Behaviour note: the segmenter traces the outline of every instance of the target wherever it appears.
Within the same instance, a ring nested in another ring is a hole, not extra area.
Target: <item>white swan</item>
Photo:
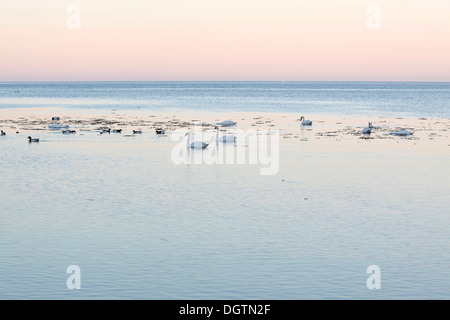
[[[362,132],[364,134],[371,134],[372,130],[373,127],[371,122],[369,122],[369,126],[363,129]]]
[[[207,143],[200,141],[196,141],[191,143],[191,136],[190,132],[188,132],[184,135],[186,136],[187,135],[188,137],[186,146],[187,148],[198,149],[203,149],[207,147],[208,145]]]
[[[401,136],[408,136],[413,134],[414,133],[407,130],[399,130],[399,131],[393,133],[389,133],[392,135]]]
[[[219,138],[219,127],[216,126],[215,128],[216,130],[216,142],[229,143],[234,142],[232,143],[236,142],[236,136],[234,135],[225,135]]]
[[[304,125],[312,125],[312,121],[310,120],[305,120],[304,116],[301,116],[299,120],[299,121],[303,121],[302,122],[301,124]]]
[[[30,143],[33,142],[39,142],[39,138],[31,138],[29,135],[28,140]]]
[[[225,120],[227,121],[223,121],[219,123],[216,124],[218,125],[226,127],[228,127],[236,125],[237,122],[236,122],[229,120]]]

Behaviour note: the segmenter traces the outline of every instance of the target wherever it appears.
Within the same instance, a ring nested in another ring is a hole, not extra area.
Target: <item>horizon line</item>
[[[316,83],[325,82],[359,82],[382,83],[450,83],[450,81],[414,80],[410,81],[400,80],[6,80],[6,81],[0,79],[0,83],[40,83],[63,82],[71,82],[75,83],[80,82],[279,82],[283,83],[292,82],[318,82]]]

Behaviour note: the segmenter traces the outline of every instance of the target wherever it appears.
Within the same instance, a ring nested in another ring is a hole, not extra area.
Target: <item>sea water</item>
[[[0,108],[21,107],[76,107],[88,109],[135,109],[158,110],[197,110],[221,112],[225,111],[286,112],[303,114],[318,113],[348,115],[416,116],[450,117],[450,83],[384,82],[12,82],[8,83],[0,82]]]
[[[449,143],[434,145],[433,141],[395,138],[388,140],[316,139],[314,127],[304,131],[295,123],[300,134],[309,140],[280,139],[279,170],[275,175],[261,176],[259,165],[178,165],[171,161],[171,152],[176,142],[148,131],[132,137],[88,131],[66,136],[58,132],[42,131],[17,134],[10,132],[0,140],[0,299],[431,299],[448,299],[450,295],[450,252]],[[310,111],[361,113],[352,107],[360,104],[370,112],[448,116],[448,84],[323,84],[335,89],[323,94],[316,84],[164,83],[78,83],[1,84],[0,96],[1,108],[57,106],[70,113],[70,108],[157,108],[195,108],[213,110],[227,107],[245,111],[257,110]],[[367,268],[373,265],[380,267],[381,288],[369,290]],[[65,271],[72,265],[80,267],[80,289],[68,289],[66,281],[71,275]],[[24,134],[40,135],[40,143],[27,143]],[[420,100],[428,107],[420,110]]]

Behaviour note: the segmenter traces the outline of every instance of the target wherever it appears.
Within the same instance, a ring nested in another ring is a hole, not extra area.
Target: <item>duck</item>
[[[302,121],[302,123],[300,124],[304,125],[308,125],[308,126],[312,125],[312,121],[310,120],[305,120],[304,116],[301,116],[299,120],[300,121]]]
[[[4,136],[7,134],[2,130],[1,129],[0,136]]]
[[[50,130],[51,129],[55,130],[62,129],[66,129],[70,127],[68,125],[64,125],[57,123],[54,124],[52,124],[48,126]]]
[[[133,130],[133,134],[142,134],[142,131],[140,130]]]
[[[165,130],[163,129],[156,129],[155,131],[156,135],[165,135]]]
[[[62,133],[65,134],[74,134],[77,132],[74,130],[62,130]]]
[[[122,131],[122,129],[115,129],[114,128],[113,133],[121,133]]]
[[[39,142],[39,138],[33,138],[29,136],[28,138],[27,138],[30,143],[35,142]]]

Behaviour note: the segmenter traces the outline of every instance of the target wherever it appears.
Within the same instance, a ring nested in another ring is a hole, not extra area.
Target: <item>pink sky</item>
[[[107,0],[1,0],[0,5],[0,81],[101,80],[337,80],[400,81],[450,81],[450,0],[444,0],[294,0]],[[371,30],[366,26],[370,15],[366,11],[371,4],[381,8],[380,18],[381,30]],[[71,30],[67,27],[67,21],[71,16],[66,9],[73,4],[79,6],[81,29]]]

